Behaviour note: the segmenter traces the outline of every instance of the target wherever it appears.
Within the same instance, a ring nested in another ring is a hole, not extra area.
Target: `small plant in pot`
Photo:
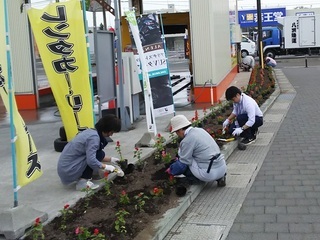
[[[134,155],[133,157],[137,159],[137,161],[135,165],[137,170],[141,172],[144,169],[146,162],[141,160],[142,149],[137,147],[134,150]]]
[[[123,158],[122,154],[121,149],[120,141],[117,141],[116,144],[115,150],[116,150],[120,158],[119,163],[120,166],[122,170],[123,170],[127,169],[128,165],[128,160]]]

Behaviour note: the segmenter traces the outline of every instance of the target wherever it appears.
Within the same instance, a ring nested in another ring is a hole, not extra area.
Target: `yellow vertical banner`
[[[80,1],[75,0],[58,3],[53,3],[42,9],[36,9],[32,8],[28,10],[28,15],[37,44],[44,68],[60,113],[66,132],[68,141],[72,139],[78,132],[87,128],[94,127],[94,121],[92,101],[92,96],[90,84],[86,41],[83,18]]]
[[[15,128],[16,136],[15,146],[16,154],[17,183],[17,189],[33,181],[42,175],[41,165],[38,156],[37,150],[33,140],[21,116],[18,111],[16,103],[14,96],[12,106],[10,112],[9,94],[8,75],[9,77],[8,68],[8,64],[10,64],[7,60],[7,52],[10,48],[7,45],[6,40],[5,17],[4,0],[0,0],[0,95],[6,108],[7,112],[9,112],[13,118],[14,126],[10,126]],[[14,91],[12,88],[12,95]],[[4,139],[1,137],[2,141]],[[14,79],[11,79],[12,82]]]

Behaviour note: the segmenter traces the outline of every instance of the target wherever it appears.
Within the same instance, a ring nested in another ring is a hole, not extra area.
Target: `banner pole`
[[[86,5],[85,0],[80,0],[82,5],[83,20],[84,22],[85,33],[87,48],[88,67],[89,71],[89,75],[91,90],[92,105],[93,113],[93,121],[95,124],[96,120],[94,109],[94,92],[93,87],[92,70],[90,54],[90,49],[88,33],[88,28],[86,16]]]
[[[17,179],[16,158],[16,149],[15,145],[16,137],[14,125],[13,108],[13,95],[12,88],[13,90],[12,83],[11,61],[10,50],[9,28],[8,19],[8,17],[7,0],[4,0],[4,17],[6,37],[6,50],[7,64],[8,84],[9,106],[10,129],[11,145],[12,162],[13,172],[13,183],[14,197],[14,201],[13,206],[16,207],[18,206],[18,196]]]

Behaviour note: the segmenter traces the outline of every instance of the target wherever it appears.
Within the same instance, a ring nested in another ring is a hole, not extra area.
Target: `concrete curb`
[[[142,231],[134,240],[143,239],[161,240],[165,238],[165,237],[180,218],[188,208],[201,192],[206,185],[205,183],[201,185],[192,185],[186,195],[186,196],[182,197],[177,207],[173,209],[168,210],[163,216],[163,217],[154,224],[154,232],[150,232],[150,229]],[[274,71],[273,73],[276,81],[275,90],[271,95],[264,103],[260,108],[264,115],[268,109],[269,109],[280,94],[281,91],[277,82],[277,77]],[[221,151],[225,156],[226,161],[236,148],[237,148],[238,142],[234,141],[224,145]]]

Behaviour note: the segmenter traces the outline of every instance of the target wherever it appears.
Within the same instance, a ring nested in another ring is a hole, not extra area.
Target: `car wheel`
[[[266,50],[265,52],[265,56],[269,57],[273,59],[275,58],[275,52],[271,50]]]
[[[61,138],[58,138],[54,140],[54,148],[56,152],[62,152],[64,148],[67,144],[69,142],[61,140]]]

